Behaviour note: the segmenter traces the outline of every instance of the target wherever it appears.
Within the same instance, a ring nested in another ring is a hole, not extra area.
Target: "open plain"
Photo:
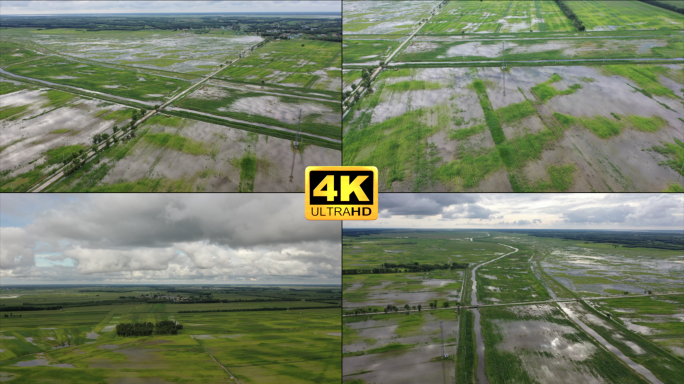
[[[418,381],[429,383],[678,383],[683,376],[682,329],[684,279],[681,234],[673,232],[658,234],[606,232],[594,234],[589,231],[479,230],[345,229],[343,240],[343,382],[348,383],[410,383]]]
[[[106,383],[125,384],[148,383],[162,384],[179,383],[331,383],[340,378],[340,290],[336,287],[195,287],[183,286],[162,288],[141,286],[117,287],[97,287],[91,286],[65,287],[3,288],[0,295],[2,323],[0,334],[0,380],[11,383]],[[161,321],[173,321],[183,326],[176,335],[118,336],[115,326],[126,323],[157,323]]]
[[[340,18],[323,15],[249,17],[221,15],[212,17],[150,16],[147,22],[157,28],[139,28],[135,16],[111,20],[104,15],[62,20],[4,16],[0,55],[0,192],[63,190],[210,191],[303,191],[303,169],[310,165],[339,165],[341,160],[340,101],[341,77]],[[136,142],[153,143],[156,152],[140,157]],[[174,137],[158,136],[160,126],[170,127]],[[81,21],[90,27],[84,29],[77,27]]]

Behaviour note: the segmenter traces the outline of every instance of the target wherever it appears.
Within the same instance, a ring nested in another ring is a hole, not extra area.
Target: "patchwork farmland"
[[[168,28],[135,29],[125,23],[136,23],[135,18],[124,18],[102,29],[43,28],[32,18],[4,16],[2,25],[17,26],[4,28],[0,45],[0,192],[47,191],[303,191],[303,169],[310,165],[339,165],[341,160],[341,137],[340,126],[341,52],[339,38],[341,24],[340,17],[283,17],[275,15],[256,19],[248,16],[195,19],[150,17],[149,24],[161,23]],[[169,28],[166,23],[200,23],[200,28]],[[106,17],[83,18],[89,23],[110,23]],[[43,22],[65,23],[77,21],[48,20]]]
[[[681,233],[658,234],[580,231],[502,230],[359,229],[344,228],[343,244],[343,382],[356,384],[371,383],[453,382],[460,383],[539,383],[678,383],[683,374],[682,321],[684,314]]]
[[[345,31],[343,83],[344,165],[374,165],[379,168],[381,191],[484,191],[489,192],[684,191],[682,167],[684,142],[684,14],[639,1],[580,1],[566,2],[575,20],[555,1],[456,1],[432,2],[419,10],[409,6],[406,13],[412,27],[401,31],[364,29]],[[373,9],[399,23],[403,2],[373,2]],[[348,1],[343,9],[357,19],[367,2]]]
[[[113,382],[120,383],[256,383],[315,383],[339,381],[341,368],[340,347],[340,289],[325,286],[315,287],[201,287],[177,286],[170,290],[139,286],[116,287],[112,288],[82,286],[75,288],[41,286],[37,288],[28,287],[4,288],[0,297],[2,322],[0,334],[0,379],[13,383]],[[116,325],[135,323],[157,323],[169,320],[182,326],[175,335],[122,336],[117,334]],[[18,307],[27,307],[20,311],[9,309]]]

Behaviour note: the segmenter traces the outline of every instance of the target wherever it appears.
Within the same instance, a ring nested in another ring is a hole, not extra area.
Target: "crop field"
[[[375,28],[367,19],[363,25],[356,2],[350,9],[351,20],[358,20],[359,30],[345,31],[343,87],[347,93],[343,118],[343,165],[373,165],[379,168],[381,190],[390,192],[457,191],[517,192],[662,191],[681,189],[682,140],[681,127],[684,117],[683,15],[637,1],[572,1],[570,6],[587,29],[580,32],[556,1],[485,1],[453,1],[437,5],[424,18],[430,20],[416,27],[414,35],[363,32]],[[395,20],[405,2],[377,5],[376,27],[385,15]],[[385,66],[367,83],[361,69],[374,73],[382,61]]]
[[[609,1],[586,0],[569,2],[570,7],[584,23],[588,30],[612,30],[655,29],[681,29],[684,25],[684,17],[680,14],[637,1]]]
[[[305,143],[298,149],[294,148],[290,140],[232,128],[221,125],[174,116],[160,114],[145,122],[131,138],[120,142],[103,151],[92,161],[50,188],[55,192],[78,191],[108,192],[235,191],[245,192],[260,191],[302,191],[304,183],[304,168],[316,164],[339,165],[339,151]]]
[[[213,30],[209,33],[198,35],[192,31],[143,30],[139,31],[91,31],[87,32],[69,29],[34,30],[30,29],[10,29],[6,38],[26,39],[45,47],[49,51],[56,52],[77,58],[136,67],[200,75],[209,73],[211,69],[227,61],[237,59],[239,54],[253,45],[262,41],[262,37],[243,34],[239,35],[234,31]]]
[[[486,0],[482,2],[468,1],[450,1],[447,6],[420,31],[421,34],[506,33],[516,32],[561,32],[574,30],[571,22],[567,19],[554,1],[537,0],[533,1],[508,1]]]
[[[244,24],[210,19],[151,17],[149,25],[208,23],[213,27],[125,30],[141,20],[134,18],[111,19],[88,16],[83,23],[120,23],[119,30],[104,29],[53,28],[70,21],[48,18],[51,28],[5,28],[0,43],[0,123],[3,133],[0,137],[0,192],[37,190],[70,191],[303,191],[303,169],[310,165],[339,165],[341,161],[341,42],[332,40],[336,21],[314,17],[299,20],[239,17]],[[239,30],[251,23],[303,32],[274,36]],[[9,18],[5,23],[23,25],[41,24],[34,19]],[[322,29],[320,34],[302,30],[304,23]],[[70,168],[75,155],[84,159],[75,169]],[[135,123],[142,129],[122,135]],[[297,136],[301,145],[294,147]]]
[[[5,70],[23,76],[64,85],[76,86],[93,91],[104,92],[117,96],[143,101],[152,102],[160,101],[183,88],[189,87],[190,83],[184,80],[152,75],[131,70],[127,70],[86,63],[82,63],[59,57],[52,56],[31,61],[31,63],[19,63],[6,67]]]
[[[558,233],[540,234],[533,231],[433,230],[390,229],[382,230],[345,229],[343,237],[343,363],[343,382],[355,383],[414,382],[418,376],[424,382],[448,382],[467,383],[486,380],[490,383],[520,382],[597,383],[677,383],[682,376],[682,319],[684,307],[680,292],[684,287],[681,250],[633,247],[616,238],[610,243],[568,239]],[[468,262],[468,267],[451,276],[449,270],[384,272],[378,270],[389,262],[404,266],[442,263],[448,261]],[[427,296],[428,290],[420,287],[438,276],[447,286],[458,283],[459,296]],[[441,337],[437,320],[443,320],[447,358],[441,358]],[[643,238],[642,243],[652,243],[654,238]],[[427,303],[437,301],[437,310]],[[611,242],[611,234],[601,237]]]
[[[353,36],[345,37],[343,48],[344,52],[344,64],[369,65],[377,65],[398,48],[404,36],[398,36],[393,39],[391,35],[375,36]],[[348,81],[346,78],[347,74],[345,72],[345,86]]]
[[[430,13],[439,3],[439,1],[402,1],[399,7],[395,1],[351,1],[345,0],[343,3],[343,32],[345,35],[368,34],[402,34],[407,35],[414,31],[423,18],[426,18]]]
[[[684,103],[682,65],[661,65],[624,65],[553,67],[513,67],[506,72],[493,68],[404,68],[383,72],[374,84],[374,92],[361,99],[344,118],[344,165],[374,165],[379,168],[381,191],[661,191],[673,184],[679,184],[680,144],[684,139],[681,129]],[[637,147],[636,151],[622,150]]]
[[[290,88],[301,88],[326,91],[339,92],[341,84],[341,56],[340,43],[325,41],[311,41],[292,39],[294,40],[278,40],[268,44],[234,66],[230,66],[218,74],[216,78],[258,84],[276,84]]]
[[[104,288],[82,286],[80,290],[66,288],[46,289],[3,289],[2,306],[30,304],[35,306],[57,304],[64,305],[61,310],[41,310],[13,312],[13,317],[3,318],[0,334],[0,378],[11,383],[80,383],[103,382],[128,383],[232,383],[232,376],[244,383],[310,383],[333,382],[341,376],[340,349],[341,342],[339,308],[333,308],[339,301],[339,288],[322,287],[298,288],[216,288],[202,291],[178,287],[172,292],[148,287]],[[117,336],[114,330],[115,324],[131,322],[157,322],[162,320],[176,321],[184,326],[176,335],[129,337]],[[219,297],[243,297],[244,302],[213,303],[191,302],[176,304],[161,298],[151,303],[140,296],[149,294],[194,296],[198,294]],[[290,301],[272,298],[286,294]],[[270,307],[278,307],[282,310],[262,310]]]

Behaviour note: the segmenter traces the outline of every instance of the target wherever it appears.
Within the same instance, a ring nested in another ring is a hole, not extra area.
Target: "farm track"
[[[506,303],[494,304],[482,304],[466,306],[460,306],[459,309],[468,309],[488,307],[497,307],[520,306],[542,304],[570,302],[577,302],[580,300],[587,301],[591,301],[609,299],[620,299],[641,297],[664,296],[681,295],[681,293],[655,293],[650,295],[621,295],[597,297],[590,297],[579,299],[556,299],[540,301]],[[372,315],[374,316],[379,315],[385,315],[385,313],[377,312],[379,313],[351,314],[343,315],[343,317],[365,316]],[[421,312],[425,311],[446,310],[453,310],[455,309],[450,307],[448,308],[438,308],[434,309],[426,308],[421,310]]]
[[[570,63],[575,62],[579,63],[594,62],[621,62],[625,63],[634,62],[640,62],[644,63],[653,62],[684,62],[684,58],[660,59],[662,58],[635,58],[633,59],[572,59],[550,60],[530,60],[526,61],[508,60],[507,59],[506,64],[513,63],[521,63],[525,64],[534,63]],[[498,66],[501,61],[499,60],[491,60],[487,61],[449,61],[427,62],[412,62],[390,63],[386,65],[393,67],[397,67],[418,66],[428,64],[438,64],[442,65],[455,64],[467,65],[474,64],[490,64],[494,63]]]
[[[214,361],[215,362],[238,384],[240,384],[240,382],[235,375],[234,375],[221,363],[201,344],[198,340],[194,338],[194,335],[191,335],[191,338],[197,342],[200,346]]]
[[[217,119],[225,120],[231,122],[243,123],[261,127],[285,132],[293,133],[293,134],[298,132],[295,130],[259,123],[249,122],[242,120],[232,118],[223,116],[215,115],[203,112],[176,107],[172,107],[171,111],[179,111],[202,115],[205,116]],[[304,133],[303,135],[314,137],[325,140],[330,141],[337,143],[341,143],[343,141],[340,139],[333,139],[328,137],[316,135],[308,133]]]

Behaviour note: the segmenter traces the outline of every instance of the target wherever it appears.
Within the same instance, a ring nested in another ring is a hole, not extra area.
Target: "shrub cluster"
[[[166,320],[154,324],[150,322],[144,323],[121,323],[116,325],[115,329],[117,336],[148,336],[154,334],[159,335],[172,334],[174,335],[178,333],[178,330],[183,328],[183,326],[172,321],[167,321]]]

